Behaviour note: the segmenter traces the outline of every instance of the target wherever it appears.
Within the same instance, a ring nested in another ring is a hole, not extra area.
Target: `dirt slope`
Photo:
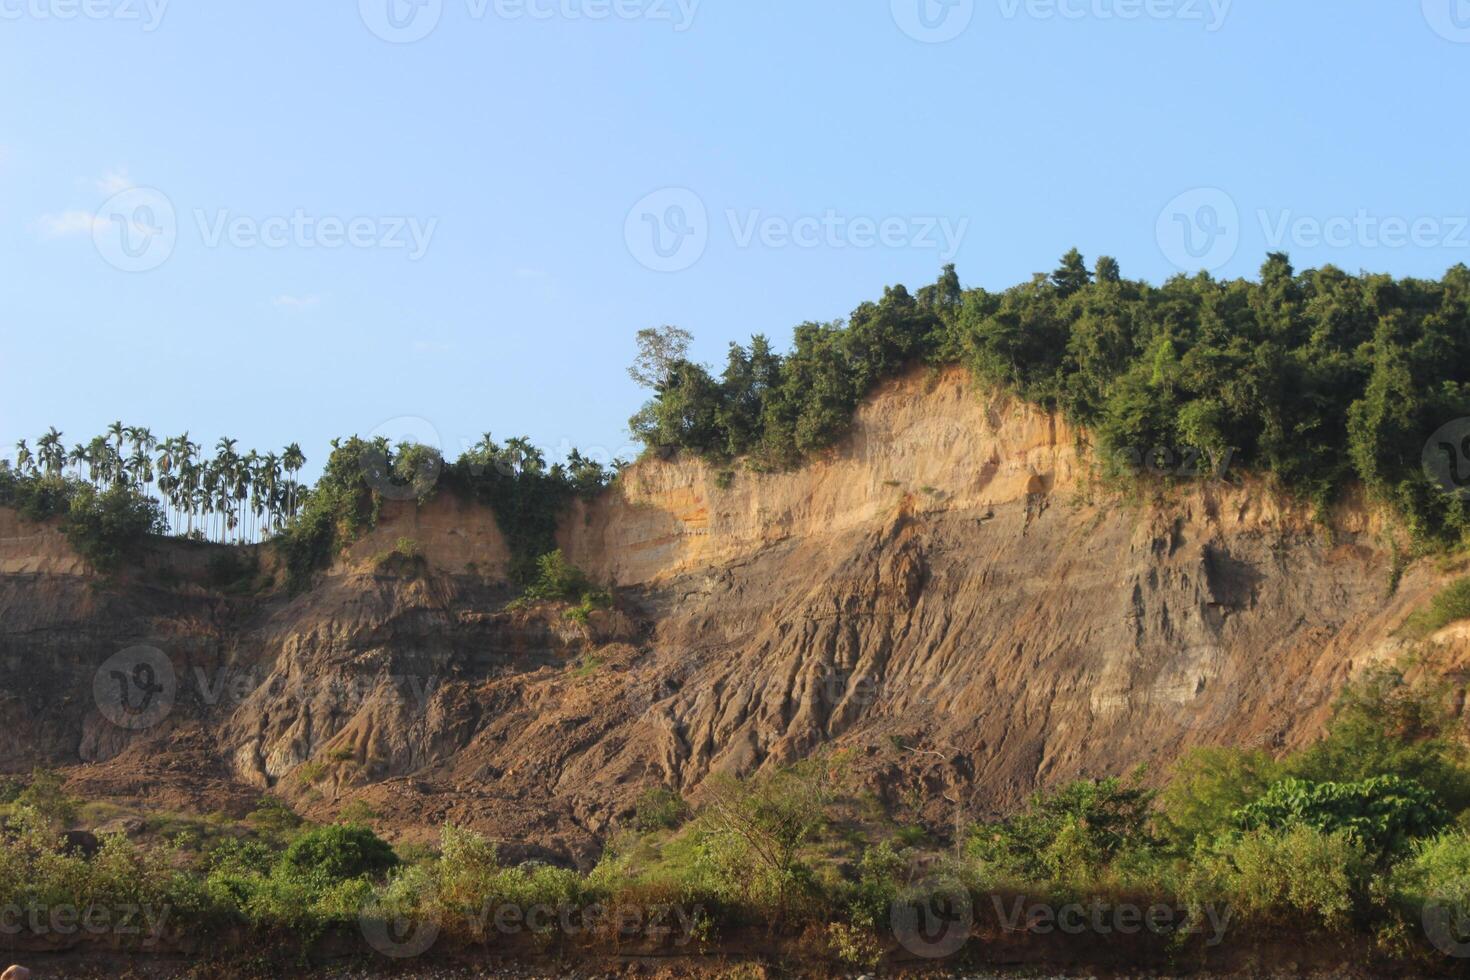
[[[266,788],[321,818],[362,797],[403,837],[425,838],[446,818],[473,825],[529,852],[587,862],[646,785],[664,783],[694,794],[712,771],[746,772],[833,746],[853,748],[855,773],[900,816],[937,824],[1009,807],[1038,785],[1166,762],[1194,743],[1298,744],[1318,732],[1333,694],[1353,672],[1401,651],[1392,631],[1444,578],[1430,562],[1409,567],[1391,598],[1389,532],[1368,509],[1346,505],[1326,525],[1253,481],[1203,484],[1165,500],[1129,503],[1096,491],[1076,433],[1043,411],[973,390],[962,372],[918,372],[884,387],[859,410],[851,437],[828,458],[792,474],[726,473],[696,461],[642,461],[600,499],[567,515],[560,538],[573,561],[618,587],[619,607],[579,626],[555,610],[507,611],[506,549],[489,513],[443,495],[421,511],[398,506],[308,595],[223,596],[201,585],[208,549],[166,546],[143,571],[105,581],[88,574],[56,533],[0,513],[0,771],[58,763],[88,792],[179,808],[240,810]],[[119,728],[93,690],[100,665],[138,643],[159,649],[175,679],[170,708],[153,724]],[[1465,662],[1470,639],[1453,629],[1444,634],[1446,664]],[[391,553],[406,538],[419,558]]]

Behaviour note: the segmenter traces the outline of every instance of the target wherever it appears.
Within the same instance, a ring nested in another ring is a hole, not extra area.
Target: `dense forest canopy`
[[[1053,272],[998,293],[962,287],[953,265],[915,294],[900,285],[857,307],[846,321],[800,324],[785,354],[759,333],[747,345],[731,344],[722,372],[688,359],[691,334],[676,327],[643,330],[631,376],[654,392],[629,425],[653,453],[684,451],[757,470],[785,469],[834,445],[848,429],[858,402],[880,382],[916,364],[964,364],[979,380],[1059,412],[1092,435],[1104,475],[1119,480],[1149,469],[1142,460],[1198,456],[1216,463],[1170,477],[1218,473],[1226,459],[1325,505],[1355,481],[1396,509],[1418,541],[1453,546],[1470,531],[1470,269],[1458,264],[1437,281],[1349,273],[1330,267],[1296,273],[1285,255],[1269,254],[1257,281],[1178,276],[1159,286],[1123,278],[1116,260],[1102,256],[1091,269],[1074,248]],[[56,430],[16,447],[15,463],[0,462],[0,500],[37,519],[58,515],[94,562],[114,562],[128,541],[164,532],[218,540],[277,540],[298,583],[374,521],[382,498],[425,499],[440,485],[491,505],[510,543],[522,580],[553,547],[556,519],[570,498],[601,490],[618,472],[576,453],[552,465],[524,437],[497,444],[488,436],[450,465],[432,447],[356,438],[335,441],[321,480],[309,488],[296,479],[306,457],[294,442],[279,454],[239,453],[232,439],[221,439],[210,457],[185,435],[157,441],[147,429],[118,424],[69,450]]]
[[[965,363],[980,380],[1057,411],[1093,434],[1104,469],[1116,477],[1153,453],[1228,458],[1324,505],[1354,480],[1397,508],[1417,537],[1450,543],[1467,534],[1466,496],[1425,473],[1425,454],[1444,453],[1451,474],[1470,458],[1470,424],[1454,443],[1428,445],[1445,424],[1470,416],[1470,270],[1459,264],[1438,281],[1349,274],[1331,267],[1296,274],[1285,255],[1269,255],[1256,282],[1180,276],[1158,286],[1122,278],[1117,261],[1103,256],[1092,270],[1073,249],[1055,271],[999,293],[961,287],[953,266],[914,295],[899,285],[857,308],[845,323],[806,323],[796,328],[792,348],[783,356],[760,334],[746,346],[732,344],[722,374],[687,360],[688,334],[668,328],[641,333],[639,376],[655,393],[629,426],[655,450],[683,449],[718,461],[744,457],[755,468],[783,468],[832,445],[844,432],[860,399],[879,381],[914,363]]]

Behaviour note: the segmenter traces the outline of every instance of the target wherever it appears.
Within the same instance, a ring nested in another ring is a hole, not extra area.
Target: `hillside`
[[[1392,525],[1368,507],[1347,503],[1315,523],[1310,508],[1237,473],[1144,500],[1126,500],[1095,487],[1081,438],[1056,416],[1003,395],[974,389],[965,371],[919,369],[883,385],[859,407],[851,433],[824,457],[790,473],[753,474],[679,457],[639,461],[595,500],[575,503],[557,532],[563,551],[597,580],[616,585],[616,609],[594,612],[585,627],[551,607],[507,608],[509,552],[490,511],[442,491],[425,505],[387,503],[375,529],[340,558],[314,589],[295,596],[263,584],[273,559],[248,589],[209,583],[224,546],[163,542],[145,567],[102,578],[88,572],[57,531],[0,514],[0,770],[58,766],[84,796],[177,811],[244,813],[268,789],[311,818],[329,819],[354,800],[366,801],[391,839],[428,840],[446,820],[478,829],[518,852],[589,865],[647,786],[666,785],[695,798],[712,772],[750,773],[833,747],[853,749],[857,776],[890,811],[937,828],[1014,808],[1031,790],[1148,765],[1154,774],[1193,744],[1300,746],[1320,734],[1334,695],[1353,674],[1403,652],[1394,630],[1448,578],[1432,560],[1411,564],[1396,583]],[[101,712],[93,683],[104,660],[141,643],[163,652],[175,677],[175,704],[152,727],[118,727]],[[1470,642],[1452,629],[1427,669],[1457,677]]]

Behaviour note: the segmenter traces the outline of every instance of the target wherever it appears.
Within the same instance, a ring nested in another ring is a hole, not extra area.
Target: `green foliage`
[[[168,525],[161,505],[131,484],[120,482],[102,490],[85,481],[63,477],[58,473],[22,474],[8,465],[0,466],[0,505],[14,507],[26,520],[39,521],[60,517],[61,528],[73,548],[96,569],[104,571],[113,569],[126,560],[138,557],[149,538],[167,533]]]
[[[1449,818],[1428,790],[1411,780],[1389,775],[1354,783],[1311,783],[1291,777],[1274,784],[1263,796],[1239,810],[1234,817],[1236,825],[1245,831],[1261,829],[1281,830],[1301,826],[1311,827],[1326,834],[1346,833],[1362,845],[1367,854],[1380,857],[1402,852],[1412,839],[1429,837],[1443,827]]]
[[[328,565],[339,551],[375,525],[382,500],[381,493],[368,482],[370,478],[381,482],[392,465],[391,453],[385,440],[367,442],[354,436],[346,440],[333,440],[332,449],[322,476],[314,487],[303,492],[300,511],[273,541],[283,557],[287,572],[287,584],[294,592],[306,588],[317,570]]]
[[[1293,915],[1329,929],[1342,929],[1366,902],[1370,862],[1362,843],[1347,831],[1331,833],[1309,826],[1297,825],[1277,830],[1258,830],[1226,840],[1212,854],[1201,855],[1185,891],[1196,904],[1223,901],[1246,917],[1276,922],[1284,915]]]
[[[500,866],[496,845],[475,832],[447,825],[442,830],[440,859],[430,872],[428,880],[418,883],[416,890],[430,892],[445,911],[478,913],[497,905],[514,904],[524,909],[539,904],[554,908],[573,905],[588,892],[585,880],[574,871],[541,865],[524,865],[515,869]]]
[[[764,910],[773,921],[791,914],[815,892],[815,873],[802,852],[826,823],[826,804],[830,796],[818,761],[811,760],[741,780],[726,775],[711,778],[700,817],[702,828],[701,859],[717,891]]]
[[[1221,748],[1198,748],[1183,756],[1172,769],[1169,781],[1159,795],[1159,823],[1166,837],[1186,854],[1198,840],[1211,840],[1230,826],[1236,811],[1260,797],[1280,777],[1282,765],[1263,752]]]
[[[536,562],[537,572],[535,578],[527,586],[524,593],[525,598],[532,601],[574,601],[593,590],[592,583],[583,572],[567,560],[561,550],[557,549],[541,556]]]
[[[1453,832],[1416,843],[1409,856],[1393,868],[1386,890],[1394,896],[1411,922],[1420,918],[1431,903],[1448,915],[1449,923],[1463,922],[1470,918],[1470,836],[1462,832]]]
[[[1441,807],[1453,814],[1470,807],[1470,769],[1466,768],[1465,747],[1457,736],[1455,719],[1445,692],[1431,685],[1410,685],[1397,669],[1372,670],[1342,692],[1324,739],[1286,761],[1286,774],[1313,782],[1360,782],[1382,776],[1400,776],[1426,788]]]
[[[641,831],[669,830],[677,828],[688,816],[688,806],[677,792],[671,789],[660,787],[651,787],[640,795],[635,807],[634,826]]]
[[[87,484],[77,484],[62,526],[70,544],[97,569],[112,569],[126,558],[135,556],[148,538],[167,533],[167,524],[161,505],[128,486],[116,486],[99,492]]]
[[[969,842],[969,854],[991,878],[1014,881],[1064,881],[1092,876],[1128,853],[1155,845],[1150,831],[1152,792],[1124,785],[1117,777],[1101,780],[1074,782],[1052,793],[1039,793],[1032,797],[1027,810],[1001,822],[976,828]]]
[[[1429,608],[1412,615],[1405,625],[1405,631],[1408,635],[1419,638],[1425,637],[1454,622],[1470,619],[1470,578],[1462,578],[1447,586],[1432,599]]]
[[[261,798],[256,807],[246,818],[250,825],[267,834],[280,836],[293,831],[302,825],[303,820],[278,797],[266,796]]]
[[[886,840],[865,848],[858,865],[858,882],[851,901],[850,913],[855,923],[880,929],[886,922],[893,904],[907,883],[906,875],[911,863],[891,842]]]
[[[846,432],[858,402],[872,387],[920,357],[940,349],[943,322],[935,308],[917,302],[901,285],[887,290],[881,302],[860,305],[846,324],[807,323],[796,328],[792,351],[784,357],[774,352],[765,336],[755,335],[748,348],[732,344],[723,374],[717,381],[707,368],[684,359],[687,342],[656,372],[635,370],[635,377],[654,390],[654,397],[630,422],[631,430],[652,449],[685,449],[719,461],[749,454],[758,468],[790,466],[808,454],[827,448]],[[957,281],[944,281],[945,288],[957,294]]]
[[[687,450],[718,461],[745,455],[756,469],[789,466],[830,446],[846,432],[856,404],[873,386],[913,363],[965,362],[978,378],[1064,414],[1093,431],[1106,474],[1135,478],[1157,449],[1176,461],[1199,455],[1202,466],[1164,468],[1171,479],[1215,475],[1229,459],[1323,503],[1356,480],[1396,508],[1419,539],[1447,545],[1470,535],[1470,509],[1425,476],[1421,458],[1429,438],[1444,423],[1470,414],[1470,270],[1459,264],[1438,281],[1347,274],[1332,267],[1295,273],[1285,255],[1268,255],[1257,282],[1178,277],[1158,286],[1122,278],[1115,260],[1099,259],[1094,276],[1074,249],[1055,271],[1000,293],[961,289],[952,267],[914,298],[899,286],[854,311],[848,322],[797,326],[789,354],[776,354],[763,336],[732,349],[722,377],[684,359],[689,342],[664,346],[660,370],[637,374],[654,395],[630,426],[655,451]]]
[[[512,553],[511,580],[524,587],[537,579],[539,558],[555,550],[558,520],[575,498],[590,498],[609,483],[623,462],[615,460],[610,469],[572,449],[565,464],[547,465],[543,454],[524,437],[511,438],[502,447],[487,432],[479,443],[464,453],[444,475],[446,487],[490,507]]]
[[[77,814],[79,801],[64,790],[64,778],[52,770],[37,768],[32,773],[28,784],[15,795],[14,801],[17,805],[30,809],[51,827],[64,828],[72,824]]]
[[[397,865],[398,860],[391,847],[368,828],[360,825],[335,824],[309,830],[294,839],[281,856],[279,869],[302,876],[317,876],[329,881],[339,882],[354,878],[380,875]]]

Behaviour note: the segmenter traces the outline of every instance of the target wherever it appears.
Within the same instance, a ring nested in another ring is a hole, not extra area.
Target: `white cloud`
[[[107,195],[111,196],[132,188],[134,183],[124,170],[113,170],[94,182],[98,190]]]
[[[91,235],[98,218],[94,213],[73,209],[54,214],[43,214],[38,222],[42,236],[48,238],[61,238],[79,235]]]
[[[37,226],[43,238],[56,239],[77,236],[91,236],[94,226],[102,220],[96,213],[74,208],[55,213],[44,213],[37,221]],[[134,183],[124,170],[109,170],[103,177],[80,179],[80,185],[93,187],[98,192],[109,197],[133,188]],[[5,148],[0,145],[0,162],[3,162]]]
[[[299,311],[319,305],[321,301],[320,297],[314,294],[301,296],[283,294],[276,297],[273,301],[273,305],[279,308],[295,311]]]

